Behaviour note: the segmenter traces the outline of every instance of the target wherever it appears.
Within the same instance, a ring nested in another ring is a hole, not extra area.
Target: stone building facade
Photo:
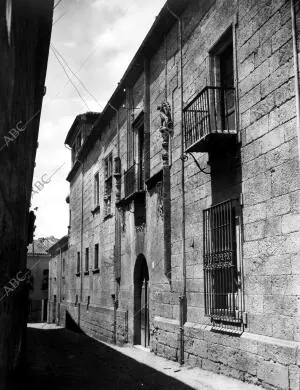
[[[299,307],[300,265],[299,87],[299,5],[286,0],[170,1],[163,8],[108,103],[101,114],[87,113],[77,117],[65,141],[72,149],[72,167],[67,179],[70,183],[70,221],[68,259],[65,272],[66,299],[60,303],[60,310],[90,336],[110,342],[140,344],[156,354],[264,386],[270,389],[299,389],[300,363],[300,324]]]
[[[28,286],[25,281],[27,270],[27,245],[32,242],[34,219],[33,212],[30,212],[31,193],[39,127],[40,114],[45,88],[45,81],[52,25],[53,5],[53,0],[38,1],[34,0],[0,0],[0,145],[0,259],[0,386],[1,390],[20,388],[16,381],[23,377],[22,372],[26,349],[26,335],[28,299]]]
[[[34,322],[34,323],[47,321],[48,285],[49,287],[49,269],[50,253],[48,253],[48,249],[54,245],[58,240],[52,236],[50,237],[42,237],[34,240],[33,243],[28,246],[27,259],[27,267],[30,271],[29,303],[28,322]]]
[[[64,303],[66,290],[65,283],[65,272],[68,260],[68,236],[64,236],[48,249],[48,252],[51,257],[49,264],[49,281],[48,296],[47,319],[47,323],[65,323],[65,311],[60,310],[60,304]],[[60,316],[62,313],[62,319]]]

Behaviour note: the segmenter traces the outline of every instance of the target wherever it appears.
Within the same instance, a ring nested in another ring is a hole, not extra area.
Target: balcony
[[[140,164],[134,163],[128,170],[124,172],[124,191],[125,199],[129,198],[138,193],[140,193],[144,192],[144,172]]]
[[[212,321],[215,326],[228,322],[237,324],[241,324],[241,292],[239,280],[239,266],[237,250],[236,223],[236,217],[239,213],[239,205],[237,200],[231,199],[221,203],[203,211],[204,250],[204,263],[205,307],[206,315],[210,316]]]
[[[184,108],[183,115],[186,152],[208,152],[213,148],[226,145],[226,141],[231,141],[235,139],[237,133],[235,123],[235,92],[234,88],[229,88],[213,87],[207,86]]]

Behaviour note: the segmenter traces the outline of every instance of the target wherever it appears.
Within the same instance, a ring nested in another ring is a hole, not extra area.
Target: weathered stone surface
[[[259,379],[260,379],[264,382],[280,388],[283,389],[288,389],[289,384],[288,375],[288,368],[282,365],[277,363],[268,362],[264,362],[259,365],[257,374]]]

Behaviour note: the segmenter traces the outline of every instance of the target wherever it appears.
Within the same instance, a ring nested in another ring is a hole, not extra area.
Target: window
[[[50,270],[46,269],[44,271],[43,269],[43,274],[42,283],[41,290],[46,290],[48,289],[49,271]]]
[[[72,218],[71,212],[71,208],[69,211],[69,222],[68,231],[68,235],[70,235],[71,231],[71,216]]]
[[[82,136],[81,132],[79,132],[72,147],[72,162],[74,163],[75,160],[81,148],[82,144]]]
[[[112,153],[110,153],[105,159],[105,179],[107,180],[111,178],[112,178],[113,172],[113,168]]]
[[[62,300],[65,300],[66,290],[66,286],[65,279],[63,279],[62,282]]]
[[[224,35],[211,52],[211,70],[212,86],[221,88],[218,93],[220,95],[215,99],[217,108],[219,109],[222,115],[220,119],[222,128],[227,130],[231,130],[235,129],[235,96],[234,89],[235,85],[234,80],[234,56],[232,34],[232,29],[230,29]]]
[[[215,327],[225,327],[229,324],[241,325],[242,321],[242,300],[241,287],[239,282],[240,276],[239,255],[237,249],[237,245],[239,238],[237,233],[238,231],[239,205],[237,200],[232,199],[218,204],[204,211],[203,219],[204,223],[204,276],[205,298],[205,314],[211,317],[212,322]]]
[[[99,206],[99,173],[96,173],[94,177],[94,204],[95,208]]]
[[[80,274],[80,252],[77,252],[77,274]]]
[[[111,213],[111,203],[112,187],[113,167],[113,162],[112,153],[111,153],[105,158],[104,162],[105,178],[105,193],[104,197],[105,207],[104,213],[105,217],[110,215]]]
[[[127,160],[132,164],[128,168],[124,175],[124,185],[125,199],[132,195],[136,193],[144,190],[144,165],[145,153],[144,130],[144,115],[142,111],[132,125],[132,138],[130,138],[132,143],[129,151],[133,156],[133,160],[131,157]]]
[[[94,269],[98,269],[99,267],[99,244],[95,244],[94,253]]]
[[[75,145],[75,149],[76,153],[78,153],[82,145],[82,136],[80,131],[76,138]]]
[[[85,272],[88,272],[89,270],[89,248],[86,248],[85,255]]]
[[[62,274],[64,277],[65,271],[65,258],[63,258],[62,261]]]
[[[187,152],[208,152],[212,149],[216,149],[217,144],[224,146],[224,141],[227,143],[235,140],[237,132],[235,120],[235,90],[233,38],[232,28],[230,28],[210,51],[210,85],[204,87],[194,99],[184,108],[183,117],[185,137],[185,144]]]
[[[75,298],[75,306],[79,305],[78,304],[78,295],[76,295]]]

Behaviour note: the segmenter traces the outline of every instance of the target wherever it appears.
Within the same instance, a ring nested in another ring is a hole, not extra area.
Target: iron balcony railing
[[[238,201],[233,199],[221,203],[205,210],[203,216],[204,230],[204,277],[205,299],[205,311],[206,315],[211,316],[213,321],[220,321],[241,322],[241,295],[239,283],[239,276],[237,256],[236,219],[239,213],[239,206]]]
[[[138,164],[134,162],[134,163],[128,170],[124,172],[124,186],[125,198],[127,198],[132,195],[138,192],[140,192],[144,190],[144,172],[140,164]]]
[[[234,88],[227,88],[206,86],[185,108],[183,114],[185,137],[185,143],[186,149],[189,149],[211,134],[236,134],[235,121],[235,92]]]

